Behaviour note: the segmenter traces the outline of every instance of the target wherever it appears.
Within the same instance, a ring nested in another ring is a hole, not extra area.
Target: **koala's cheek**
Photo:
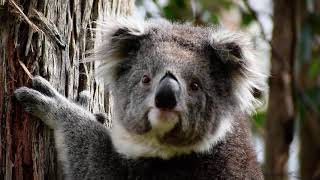
[[[147,115],[141,114],[142,113],[136,114],[132,113],[128,113],[128,114],[123,116],[123,118],[119,119],[117,119],[121,122],[122,126],[126,128],[128,132],[130,132],[134,134],[137,134],[142,135],[150,131],[151,130],[151,126],[147,119]]]

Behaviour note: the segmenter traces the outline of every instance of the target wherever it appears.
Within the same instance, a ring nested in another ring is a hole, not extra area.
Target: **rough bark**
[[[16,88],[30,84],[30,78],[23,69],[21,64],[25,65],[32,75],[41,75],[50,81],[59,91],[70,99],[75,100],[80,92],[85,89],[90,91],[92,100],[89,109],[95,111],[104,111],[107,107],[103,87],[94,81],[93,76],[95,63],[80,64],[79,61],[85,57],[85,51],[92,48],[94,43],[92,38],[96,35],[87,28],[92,27],[92,22],[107,15],[127,15],[131,13],[133,6],[133,0],[128,1],[120,0],[18,0],[0,0],[0,119],[0,179],[61,179],[61,171],[57,162],[52,133],[41,121],[23,112],[22,107],[14,100],[13,93]]]
[[[273,23],[274,23],[272,40],[271,44],[272,48],[271,68],[270,87],[269,102],[266,123],[266,140],[265,138],[266,148],[265,177],[267,179],[287,179],[287,164],[289,153],[289,148],[291,141],[292,143],[294,128],[294,117],[295,115],[294,110],[292,85],[293,81],[293,64],[296,56],[296,9],[298,0],[288,1],[290,0],[274,0],[274,10]]]

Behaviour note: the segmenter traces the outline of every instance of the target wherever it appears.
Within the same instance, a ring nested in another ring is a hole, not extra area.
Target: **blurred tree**
[[[23,68],[27,69],[34,75],[40,75],[46,78],[57,88],[59,92],[71,99],[75,99],[81,90],[88,89],[94,102],[89,108],[103,111],[106,106],[103,88],[92,80],[94,69],[94,63],[79,64],[79,60],[84,59],[86,50],[93,48],[94,32],[87,29],[92,27],[92,22],[108,14],[121,15],[127,15],[132,13],[134,0],[127,1],[115,0],[80,0],[76,1],[70,0],[63,1],[53,0],[49,1],[35,0],[0,0],[0,96],[0,179],[10,180],[35,179],[62,179],[62,173],[57,164],[55,149],[51,131],[43,125],[41,121],[27,115],[13,99],[13,91],[19,87],[30,83],[30,78]]]
[[[295,66],[296,72],[295,70],[296,82],[295,89],[297,97],[296,101],[298,113],[300,120],[300,172],[302,180],[320,179],[320,101],[320,35],[320,0],[309,1],[309,9],[306,3],[299,6],[300,8],[300,18],[302,22],[301,30],[299,38],[299,57],[296,62]]]
[[[272,50],[271,67],[271,75],[269,83],[270,87],[269,101],[267,113],[267,117],[265,127],[266,131],[265,138],[266,153],[265,166],[265,179],[279,179],[283,180],[288,178],[287,169],[287,164],[289,156],[289,148],[293,139],[294,131],[294,121],[295,117],[292,86],[293,86],[293,66],[296,57],[297,27],[297,18],[296,13],[298,5],[301,0],[295,0],[291,1],[287,0],[274,0],[273,27],[273,31],[271,45]]]

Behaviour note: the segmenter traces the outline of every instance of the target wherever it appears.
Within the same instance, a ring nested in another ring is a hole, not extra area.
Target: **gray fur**
[[[33,88],[22,87],[15,92],[17,99],[23,103],[28,111],[42,119],[48,126],[55,130],[56,143],[60,160],[64,163],[66,176],[72,179],[209,179],[262,179],[261,172],[256,162],[255,154],[250,143],[249,125],[246,120],[248,115],[254,108],[256,101],[252,95],[253,89],[265,90],[265,77],[259,68],[259,64],[252,53],[252,48],[243,35],[231,33],[211,27],[195,27],[185,24],[174,24],[164,21],[159,22],[153,21],[141,22],[125,19],[110,19],[105,24],[105,43],[99,46],[94,53],[93,59],[101,62],[98,74],[110,87],[112,98],[112,127],[110,131],[97,121],[106,119],[106,116],[94,115],[68,100],[56,92],[47,81],[39,77],[33,78]],[[177,104],[172,111],[165,113],[159,110],[154,104],[155,93],[160,81],[167,72],[173,75],[178,84],[181,92],[177,98]],[[141,80],[144,75],[150,76],[151,82],[144,85]],[[193,83],[198,83],[199,89],[194,91],[191,87]]]

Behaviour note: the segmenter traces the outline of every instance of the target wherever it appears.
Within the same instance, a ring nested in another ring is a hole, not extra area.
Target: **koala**
[[[254,49],[246,36],[240,33],[234,33],[215,27],[195,27],[185,23],[175,23],[159,20],[138,21],[128,18],[109,18],[103,25],[102,44],[98,44],[91,59],[101,62],[97,72],[97,77],[107,84],[111,95],[111,114],[112,128],[107,128],[103,125],[104,117],[95,115],[62,96],[44,79],[39,76],[32,78],[32,88],[22,87],[15,91],[16,98],[25,106],[25,110],[38,117],[48,126],[53,129],[58,156],[63,166],[65,179],[119,179],[160,180],[197,179],[201,180],[214,179],[264,179],[261,170],[256,160],[256,155],[250,140],[249,116],[258,103],[253,94],[256,89],[263,92],[266,88],[266,76],[261,69],[259,61],[254,55]]]

